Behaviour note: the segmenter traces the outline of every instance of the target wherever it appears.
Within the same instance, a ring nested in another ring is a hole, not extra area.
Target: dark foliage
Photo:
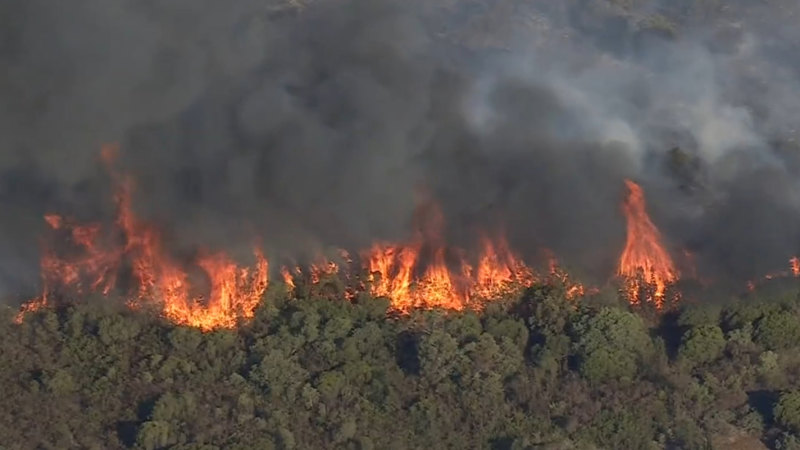
[[[387,315],[387,301],[363,297],[351,302],[313,295],[292,299],[272,290],[254,320],[239,329],[205,333],[96,301],[30,314],[21,325],[12,323],[12,310],[4,310],[0,330],[0,381],[3,393],[0,414],[0,447],[7,449],[62,448],[212,449],[219,448],[397,448],[633,448],[749,448],[762,442],[780,449],[795,444],[800,425],[797,390],[800,360],[792,343],[782,338],[798,320],[796,305],[766,306],[735,304],[712,311],[689,306],[664,317],[676,325],[649,322],[622,306],[594,306],[590,298],[578,305],[555,288],[535,287],[519,297],[493,303],[482,312],[417,311],[408,316]],[[668,352],[666,342],[680,342],[677,352]]]

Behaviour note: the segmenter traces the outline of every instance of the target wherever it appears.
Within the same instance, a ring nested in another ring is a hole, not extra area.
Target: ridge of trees
[[[539,286],[490,304],[481,312],[416,311],[403,317],[391,314],[387,300],[363,295],[350,303],[334,282],[321,284],[292,299],[277,285],[270,288],[255,318],[236,329],[209,332],[173,325],[150,314],[128,311],[118,302],[92,298],[29,315],[21,325],[13,324],[11,308],[0,310],[0,449],[76,448],[195,449],[250,448],[331,448],[354,449],[464,448],[519,449],[800,448],[800,303],[795,285],[766,300],[760,296],[715,304],[686,302],[678,310],[661,315],[644,307],[633,310],[612,291],[581,302],[567,300],[562,286]]]

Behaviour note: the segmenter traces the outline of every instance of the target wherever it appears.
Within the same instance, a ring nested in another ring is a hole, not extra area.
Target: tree
[[[619,309],[606,307],[596,311],[586,311],[572,324],[573,352],[578,357],[579,372],[591,382],[602,382],[618,379],[631,379],[636,375],[639,363],[653,355],[653,345],[641,318],[632,313]]]
[[[431,384],[435,384],[440,382],[452,375],[456,367],[460,364],[463,357],[462,353],[459,348],[458,342],[451,336],[442,330],[434,330],[420,339],[419,346],[420,375]]]
[[[688,329],[683,335],[678,354],[678,358],[692,365],[705,363],[716,360],[722,353],[726,345],[726,342],[722,330],[716,325],[702,325]]]
[[[143,423],[137,435],[136,441],[138,446],[144,450],[154,450],[166,447],[177,442],[169,423],[161,421],[148,421]]]
[[[755,342],[771,350],[779,350],[798,346],[800,343],[800,321],[796,315],[788,311],[777,311],[768,314],[757,321],[754,336]]]
[[[593,422],[586,434],[591,437],[591,441],[600,444],[602,448],[615,449],[657,449],[653,437],[654,433],[652,419],[630,411],[615,413],[607,411],[600,414]]]
[[[721,309],[719,306],[712,304],[693,304],[686,307],[682,310],[678,319],[678,325],[687,328],[704,326],[709,325],[718,325]]]
[[[796,390],[782,393],[779,398],[777,403],[774,408],[773,413],[776,422],[786,429],[796,433],[800,432],[800,391]]]

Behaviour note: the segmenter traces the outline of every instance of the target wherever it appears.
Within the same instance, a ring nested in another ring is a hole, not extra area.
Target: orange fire
[[[757,285],[764,281],[782,278],[793,277],[797,278],[800,277],[800,258],[794,256],[789,259],[789,270],[786,270],[772,273],[762,276],[761,279],[753,280],[748,281],[746,285],[748,291],[754,291]]]
[[[339,266],[335,262],[322,258],[318,258],[318,261],[310,265],[310,276],[312,284],[318,284],[323,277],[337,274],[339,271]]]
[[[513,254],[505,238],[501,235],[493,241],[488,236],[484,236],[482,240],[483,247],[476,273],[476,277],[472,293],[480,298],[489,298],[501,296],[511,287],[518,286],[531,286],[536,280],[534,272]]]
[[[40,262],[40,268],[43,290],[40,296],[24,304],[15,320],[20,323],[25,313],[36,310],[48,305],[51,287],[69,285],[76,294],[100,291],[106,294],[113,288],[116,280],[115,268],[120,255],[118,251],[105,251],[99,244],[101,228],[99,224],[80,225],[74,224],[62,217],[54,214],[47,214],[45,220],[57,238],[63,238],[72,246],[71,256],[65,258],[56,253],[48,242],[45,246]]]
[[[628,193],[622,207],[627,223],[627,235],[625,247],[620,258],[617,273],[625,280],[626,288],[630,301],[635,305],[645,300],[654,302],[659,309],[662,305],[666,286],[677,281],[679,275],[669,254],[664,248],[661,242],[661,234],[651,220],[646,211],[645,199],[643,191],[639,185],[630,180],[625,180]],[[640,298],[643,287],[650,287],[653,291],[652,297]]]
[[[300,265],[294,265],[292,269],[286,266],[281,266],[280,273],[288,292],[291,293],[296,289],[298,279],[302,279],[312,285],[316,285],[331,277],[342,277],[349,282],[349,274],[346,270],[342,271],[339,263],[333,261],[322,255],[318,255],[311,263],[307,265],[307,271],[303,269]],[[341,249],[339,252],[343,262],[348,265],[352,263],[347,252]],[[348,299],[352,299],[355,294],[350,288],[344,293]]]
[[[286,266],[282,266],[280,270],[281,275],[283,280],[286,287],[289,292],[293,291],[297,287],[294,280],[294,276]],[[295,272],[299,272],[299,267],[295,268]]]
[[[503,236],[493,239],[485,236],[481,239],[482,245],[475,269],[464,256],[464,251],[446,246],[441,237],[443,218],[435,204],[428,202],[420,207],[416,216],[418,223],[422,225],[412,240],[404,244],[376,243],[363,256],[371,285],[372,295],[390,298],[393,309],[403,312],[416,308],[439,308],[462,310],[468,307],[480,309],[483,302],[499,298],[515,289],[530,286],[536,281],[533,271],[514,255]]]
[[[253,268],[241,267],[223,253],[202,254],[194,262],[207,279],[209,288],[206,296],[194,292],[187,271],[179,264],[173,261],[163,247],[160,236],[151,225],[140,222],[133,212],[131,198],[133,183],[126,177],[119,177],[111,170],[118,184],[116,229],[107,234],[99,224],[77,225],[58,215],[49,215],[44,218],[55,233],[67,230],[70,236],[70,251],[54,251],[55,246],[46,248],[41,263],[43,291],[40,297],[25,304],[20,315],[46,305],[54,290],[78,293],[97,292],[107,295],[115,287],[117,276],[125,265],[129,264],[136,286],[128,298],[129,305],[136,307],[156,302],[165,317],[176,323],[198,327],[204,330],[235,326],[239,319],[252,317],[267,286],[268,278],[268,264],[258,247],[254,251],[256,262]],[[105,147],[102,154],[109,166],[116,150],[112,147]],[[113,242],[114,232],[122,234],[122,242]]]
[[[595,294],[599,292],[599,288],[595,287],[585,288],[583,284],[574,282],[567,271],[562,268],[557,258],[553,252],[549,250],[545,250],[545,254],[547,255],[549,270],[549,282],[557,281],[564,286],[567,299],[572,299],[584,296],[587,294]]]
[[[155,308],[167,319],[179,324],[197,327],[203,330],[234,327],[241,320],[252,317],[267,288],[269,264],[258,246],[253,249],[255,263],[250,267],[242,266],[224,253],[201,250],[189,261],[177,260],[165,245],[165,241],[158,229],[136,217],[132,202],[135,185],[130,177],[117,171],[114,163],[118,148],[106,145],[100,154],[116,187],[114,198],[117,214],[111,227],[100,224],[79,224],[69,218],[53,214],[45,216],[50,232],[41,260],[42,294],[23,305],[16,320],[20,321],[25,313],[47,306],[56,295],[121,292],[128,306],[135,309]],[[407,312],[414,308],[479,309],[487,302],[532,285],[539,280],[546,282],[557,280],[564,284],[568,298],[584,295],[584,286],[569,281],[566,272],[560,269],[555,258],[551,257],[550,276],[540,278],[513,252],[502,232],[494,236],[483,235],[478,250],[471,253],[447,245],[443,237],[444,215],[434,202],[424,198],[414,216],[416,231],[408,242],[396,244],[378,242],[361,254],[362,259],[354,263],[349,254],[342,249],[335,262],[321,256],[306,266],[281,267],[280,274],[290,293],[295,291],[299,281],[316,285],[333,276],[345,281],[343,296],[352,300],[359,291],[389,298],[394,311]],[[367,273],[366,278],[353,277],[353,267],[363,268]]]

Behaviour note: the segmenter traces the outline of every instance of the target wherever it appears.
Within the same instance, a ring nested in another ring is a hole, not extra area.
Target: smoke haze
[[[111,218],[110,182],[97,158],[101,144],[118,141],[122,147],[118,167],[136,178],[135,207],[145,217],[162,225],[176,250],[201,244],[245,253],[257,235],[272,255],[304,255],[328,246],[362,248],[376,239],[403,239],[411,231],[415,192],[426,187],[443,208],[454,244],[466,239],[475,228],[506,227],[513,247],[532,257],[546,247],[582,276],[602,280],[610,275],[624,240],[625,225],[619,209],[625,177],[643,184],[652,216],[672,249],[695,252],[699,269],[718,279],[744,280],[783,266],[800,248],[800,151],[795,134],[800,111],[800,64],[796,1],[754,5],[745,1],[698,12],[678,2],[630,1],[519,2],[405,2],[350,0],[282,3],[259,1],[85,0],[77,3],[30,0],[0,3],[0,202],[0,294],[8,296],[30,291],[37,278],[38,237],[44,230],[41,215],[53,211],[93,220]]]

